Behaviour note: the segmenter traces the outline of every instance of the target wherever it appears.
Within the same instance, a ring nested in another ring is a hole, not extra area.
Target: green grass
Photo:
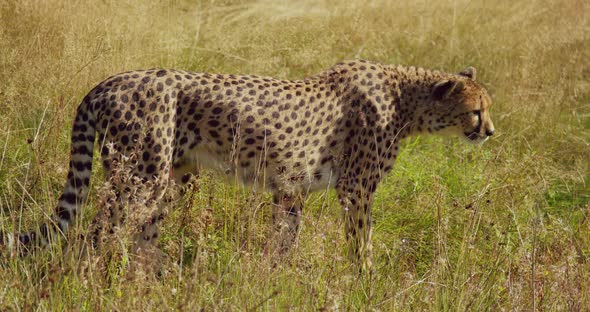
[[[54,207],[66,175],[71,126],[78,103],[95,84],[114,73],[141,68],[168,67],[197,71],[255,74],[294,79],[319,72],[340,61],[358,57],[386,63],[398,63],[454,71],[473,65],[495,101],[491,111],[498,135],[481,147],[466,146],[457,140],[430,137],[408,138],[394,170],[378,188],[374,208],[374,275],[358,275],[347,260],[340,209],[332,192],[314,194],[308,198],[299,243],[282,263],[276,263],[263,253],[271,230],[269,196],[224,183],[206,172],[196,194],[179,202],[166,219],[160,247],[168,257],[161,277],[129,265],[123,237],[92,257],[78,257],[83,249],[63,248],[63,244],[21,259],[4,254],[0,257],[0,311],[9,310],[343,310],[472,310],[590,310],[590,5],[583,1],[430,1],[426,2],[358,1],[188,1],[115,1],[11,0],[0,2],[0,226],[4,231],[27,230],[46,220]],[[76,246],[75,233],[83,233],[106,197],[100,168],[93,175],[90,199],[80,224],[68,239]]]

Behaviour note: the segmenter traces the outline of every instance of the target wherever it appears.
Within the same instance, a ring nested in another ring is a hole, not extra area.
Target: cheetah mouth
[[[465,137],[469,143],[476,144],[480,144],[484,142],[488,139],[488,136],[484,135],[482,135],[479,133],[475,131],[471,131],[473,132],[464,132]]]

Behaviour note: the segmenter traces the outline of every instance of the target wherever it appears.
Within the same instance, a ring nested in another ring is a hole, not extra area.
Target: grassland
[[[0,257],[0,310],[221,310],[448,310],[467,311],[498,310],[590,310],[590,2],[581,0],[474,1],[270,1],[187,1],[124,1],[4,0],[0,4],[0,227],[6,231],[26,230],[45,220],[54,207],[66,175],[71,125],[79,101],[95,84],[113,73],[141,68],[166,67],[208,72],[249,73],[295,79],[320,71],[342,60],[356,58],[458,71],[470,64],[478,69],[478,79],[488,85],[495,103],[491,111],[498,134],[482,147],[466,146],[457,140],[423,136],[407,140],[395,169],[379,188],[374,209],[374,275],[357,275],[346,259],[341,212],[331,192],[316,194],[308,198],[299,244],[282,263],[273,263],[263,252],[270,226],[269,196],[219,182],[214,175],[205,173],[198,192],[177,205],[166,220],[160,247],[170,258],[164,265],[165,274],[159,277],[129,267],[123,241],[113,241],[110,250],[87,259],[59,246],[24,258]],[[90,199],[77,230],[82,233],[106,197],[99,168],[93,178]]]

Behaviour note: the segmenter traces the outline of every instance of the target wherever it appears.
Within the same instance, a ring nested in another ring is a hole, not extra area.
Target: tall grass
[[[165,254],[162,277],[129,265],[123,242],[114,240],[109,248],[81,257],[84,251],[60,246],[23,258],[0,257],[0,310],[277,310],[282,309],[305,310],[590,310],[590,131],[590,2],[578,0],[485,1],[481,0],[403,1],[188,1],[121,1],[5,0],[0,3],[0,228],[7,231],[26,230],[49,218],[65,179],[70,131],[76,107],[86,92],[112,73],[140,68],[169,67],[203,72],[248,73],[296,79],[320,71],[343,59],[358,58],[458,71],[471,64],[478,69],[478,78],[488,86],[495,102],[492,112],[498,135],[482,147],[465,146],[457,140],[423,137],[408,139],[395,169],[379,188],[374,208],[374,275],[358,276],[346,260],[341,213],[332,193],[319,193],[308,198],[299,245],[279,264],[263,253],[270,233],[269,197],[221,181],[205,172],[195,193],[175,204],[165,223],[160,245]],[[93,189],[77,231],[81,233],[105,201],[105,193],[99,168],[92,178]],[[75,246],[75,234],[68,237]]]

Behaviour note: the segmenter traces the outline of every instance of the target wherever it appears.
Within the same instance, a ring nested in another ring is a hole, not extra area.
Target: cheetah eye
[[[480,115],[481,114],[481,110],[477,109],[479,110],[474,110],[470,112],[475,115]]]

